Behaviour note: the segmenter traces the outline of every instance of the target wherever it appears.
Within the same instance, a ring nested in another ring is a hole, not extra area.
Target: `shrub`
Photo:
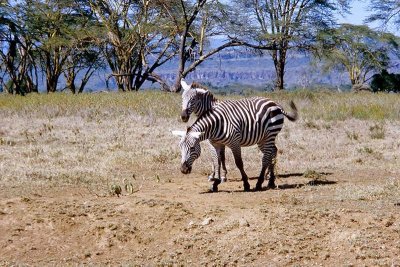
[[[389,92],[400,92],[400,74],[396,74],[390,73],[389,74],[387,70],[381,70],[383,71],[379,74],[375,74],[372,78],[371,83],[371,87],[374,92],[380,91]]]

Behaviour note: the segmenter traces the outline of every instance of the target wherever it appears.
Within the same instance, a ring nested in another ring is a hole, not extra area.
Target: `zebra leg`
[[[269,169],[270,169],[270,175],[268,183],[267,188],[273,189],[277,187],[275,183],[274,165],[272,162]]]
[[[275,177],[274,170],[277,154],[277,148],[275,144],[274,145],[272,149],[272,153],[271,162],[269,168],[270,175],[267,187],[270,188],[275,188],[277,187],[275,183]]]
[[[225,163],[225,146],[222,146],[219,151],[220,158],[222,166],[222,169],[221,182],[226,182],[227,180],[227,171]]]
[[[208,181],[213,182],[211,181],[215,181],[215,179],[219,179],[219,169],[220,169],[219,165],[220,165],[218,161],[219,161],[218,157],[219,157],[217,150],[217,148],[212,144],[210,140],[207,140],[208,146],[209,144],[209,149],[211,154],[212,162],[212,172],[208,177]]]
[[[270,143],[268,144],[260,144],[259,147],[263,154],[262,163],[262,167],[256,186],[255,190],[262,190],[262,183],[264,182],[266,169],[267,170],[268,169],[270,173],[270,177],[268,183],[267,188],[276,188],[275,182],[274,167],[273,160],[276,156],[277,149],[274,143],[272,143],[272,147]]]
[[[221,182],[221,180],[214,180],[213,184],[211,188],[211,191],[214,192],[218,192],[218,186]]]
[[[241,174],[244,188],[244,191],[250,191],[250,185],[248,181],[248,177],[244,170],[243,163],[241,155],[241,149],[240,145],[235,146],[231,147],[234,157],[236,166],[237,166]]]
[[[263,166],[262,168],[259,176],[258,179],[255,189],[257,191],[261,191],[262,189],[262,184],[264,181],[265,174],[266,170],[266,167]]]

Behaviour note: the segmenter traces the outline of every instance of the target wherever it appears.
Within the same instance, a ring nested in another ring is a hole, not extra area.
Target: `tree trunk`
[[[179,65],[176,77],[175,82],[171,90],[173,92],[180,92],[182,88],[181,87],[181,79],[184,78],[183,73],[185,68],[186,58],[186,48],[185,50],[186,44],[186,40],[189,28],[187,26],[181,37],[181,40],[179,52]]]
[[[277,78],[276,76],[275,90],[279,91],[280,90],[284,90],[284,70],[285,64],[281,62],[280,61],[276,67],[275,65],[276,73]]]
[[[54,66],[54,71],[51,62],[51,56],[53,56],[49,53],[46,53],[46,85],[47,93],[49,93],[56,92],[57,88],[58,81],[60,73],[59,75],[56,70],[55,71],[56,66]]]
[[[285,49],[281,49],[272,52],[272,56],[275,68],[276,73],[275,90],[277,91],[284,90],[284,79],[286,60],[286,51]]]
[[[29,75],[26,76],[26,80],[27,86],[26,84],[29,93],[33,92],[38,93],[38,89],[36,85],[34,83]]]
[[[65,74],[66,81],[66,85],[70,90],[73,94],[76,94],[75,77],[76,77],[74,71],[75,70],[69,69],[67,72],[66,76]]]
[[[56,92],[57,88],[58,78],[54,77],[50,77],[46,79],[46,82],[47,92],[50,93]]]

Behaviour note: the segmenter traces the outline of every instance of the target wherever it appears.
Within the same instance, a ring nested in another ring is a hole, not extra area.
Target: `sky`
[[[343,18],[344,17],[339,17],[339,23],[347,23],[359,25],[363,24],[363,20],[371,13],[368,10],[368,5],[367,1],[355,0],[352,4],[351,10],[351,14]]]

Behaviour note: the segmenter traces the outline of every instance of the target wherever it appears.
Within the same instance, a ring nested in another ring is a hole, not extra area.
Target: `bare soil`
[[[83,265],[204,266],[400,266],[400,142],[398,138],[400,127],[398,122],[384,122],[384,136],[374,137],[370,131],[375,122],[354,120],[338,122],[309,121],[287,122],[278,140],[279,155],[277,189],[244,193],[239,174],[228,151],[228,182],[221,184],[219,193],[209,193],[206,177],[210,166],[209,155],[206,149],[194,166],[192,173],[185,176],[179,172],[180,156],[176,140],[168,131],[185,126],[176,119],[165,119],[133,114],[118,115],[105,113],[96,117],[92,114],[47,117],[37,114],[26,116],[11,115],[2,119],[0,134],[2,142],[0,146],[0,265]],[[256,148],[247,148],[243,151],[245,166],[254,187],[260,166],[260,154]],[[118,196],[110,192],[112,186],[121,186],[122,194]]]

